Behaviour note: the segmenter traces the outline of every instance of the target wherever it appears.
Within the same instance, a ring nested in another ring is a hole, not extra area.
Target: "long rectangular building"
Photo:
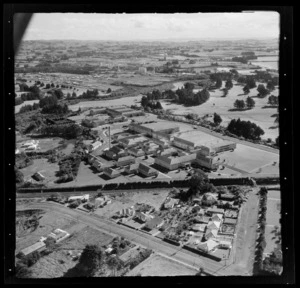
[[[211,155],[225,151],[234,150],[236,147],[236,143],[221,139],[199,131],[188,131],[178,136],[174,136],[173,145],[180,148],[185,150],[192,151],[200,148],[202,155]]]
[[[167,134],[165,135],[171,134],[177,132],[179,132],[179,128],[175,123],[165,122],[154,122],[156,123],[138,124],[133,124],[135,123],[130,124],[129,128],[134,131],[139,133],[143,133],[149,136],[154,137],[158,135],[160,136],[155,138],[159,138],[164,135],[161,134]]]

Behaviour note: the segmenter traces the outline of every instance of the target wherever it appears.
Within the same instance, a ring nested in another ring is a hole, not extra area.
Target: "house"
[[[119,258],[123,263],[123,265],[126,265],[130,263],[130,261],[137,257],[140,253],[140,251],[139,246],[136,246],[132,248],[126,252],[122,254]]]
[[[220,200],[230,201],[234,201],[236,198],[236,196],[235,195],[226,193],[227,194],[221,194],[219,197]]]
[[[215,230],[213,229],[218,230],[220,228],[221,222],[215,221],[209,221],[208,225],[207,223],[207,228],[211,230]]]
[[[149,166],[142,163],[139,164],[138,172],[147,177],[156,176],[158,175],[158,171],[157,171]]]
[[[106,157],[112,160],[116,160],[121,157],[123,157],[127,155],[127,151],[126,153],[125,150],[117,146],[114,146],[108,150],[107,149],[104,153]]]
[[[110,178],[115,178],[121,175],[122,174],[118,171],[109,167],[107,167],[103,169],[103,174],[109,177]]]
[[[179,203],[179,199],[170,198],[166,200],[164,204],[164,208],[169,209],[173,208],[173,207]]]
[[[135,214],[135,218],[141,220],[139,221],[145,222],[154,218],[154,216],[143,212],[136,212]]]
[[[210,218],[206,216],[198,216],[194,219],[199,223],[201,223],[208,224],[210,220]]]
[[[214,229],[213,230],[209,229],[207,229],[205,235],[205,239],[216,238],[217,238],[218,232],[218,230]]]
[[[206,224],[195,224],[192,226],[192,230],[197,231],[204,232],[206,228]]]
[[[68,202],[72,202],[76,200],[82,200],[80,201],[84,200],[88,201],[89,199],[89,194],[84,194],[86,195],[72,196],[68,198]]]
[[[55,240],[56,244],[57,243],[63,240],[68,237],[69,237],[70,234],[65,231],[60,229],[56,229],[56,230],[53,231],[55,232],[51,232],[48,236],[47,239],[51,238]]]
[[[39,241],[34,244],[20,251],[19,256],[26,256],[36,251],[38,251],[44,248],[47,245],[43,242]]]
[[[145,227],[147,230],[151,230],[155,228],[159,228],[164,224],[164,220],[161,218],[157,216],[155,216],[155,217],[147,221]]]
[[[127,153],[133,156],[138,157],[145,155],[145,153],[142,148],[141,148],[137,146],[136,147],[132,147],[127,150],[129,152]]]
[[[223,219],[223,215],[221,214],[214,214],[211,218],[212,222],[213,221],[221,222]]]
[[[218,247],[219,243],[211,239],[209,239],[209,240],[205,242],[199,243],[198,248],[199,249],[207,253],[212,251],[216,248]]]
[[[45,180],[45,176],[43,176],[40,172],[36,172],[36,173],[32,175],[32,178],[37,181],[41,181]]]
[[[227,249],[231,249],[232,247],[231,241],[230,241],[223,240],[219,242],[219,248]]]
[[[92,143],[88,146],[88,148],[90,152],[95,150],[101,146],[102,144],[102,142],[100,141],[96,141]]]
[[[131,156],[124,156],[126,157],[122,157],[117,160],[116,165],[119,167],[135,163],[135,158]]]
[[[125,167],[124,172],[128,174],[137,173],[138,171],[139,163],[136,163],[129,165]]]
[[[237,219],[233,218],[225,218],[223,222],[223,224],[230,225],[231,225],[235,226],[237,223]]]
[[[110,199],[110,198],[106,196],[101,196],[103,197],[97,197],[95,200],[95,205],[96,209],[98,207],[102,207],[106,204],[108,204],[108,202]]]
[[[206,210],[206,214],[210,216],[212,216],[214,214],[221,214],[223,215],[225,211],[226,210],[215,207],[212,207],[214,208],[209,208]]]

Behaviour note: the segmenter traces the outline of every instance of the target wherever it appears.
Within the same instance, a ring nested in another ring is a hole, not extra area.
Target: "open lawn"
[[[65,250],[72,249],[79,249],[77,250],[83,249],[87,245],[97,245],[101,246],[106,245],[112,241],[113,237],[107,234],[106,234],[94,229],[87,226],[84,226],[80,228],[82,229],[76,229],[71,236],[64,241],[63,240],[61,248]]]
[[[156,254],[149,257],[149,258],[142,262],[132,270],[125,276],[135,276],[139,275],[144,276],[172,276],[195,275],[197,272],[196,268],[195,270],[165,257]]]
[[[33,164],[25,168],[19,170],[23,173],[25,179],[30,179],[33,174],[37,172],[41,172],[42,175],[45,176],[45,181],[44,179],[43,183],[47,183],[47,185],[53,185],[55,180],[57,180],[57,178],[55,175],[56,172],[59,171],[59,165],[56,163],[52,163],[48,162],[48,159],[44,158],[39,158],[41,159],[37,159],[33,160]]]
[[[279,165],[278,167],[279,159],[279,155],[274,153],[264,151],[254,148],[240,144],[237,144],[236,149],[232,152],[228,152],[230,151],[219,153],[218,157],[223,164],[230,169],[234,170],[237,169],[242,173],[254,173],[258,172],[262,173],[270,174],[274,173],[279,174]],[[277,166],[273,166],[273,162],[277,162]],[[259,168],[264,167],[260,172]]]
[[[269,95],[278,96],[279,92],[277,88],[266,97],[262,99],[256,97],[258,93],[256,88],[251,89],[249,95],[245,96],[243,90],[243,85],[234,85],[226,97],[222,97],[223,91],[216,89],[214,92],[210,90],[210,99],[202,105],[189,107],[185,107],[181,105],[162,100],[161,103],[164,109],[171,109],[172,114],[181,115],[191,113],[196,113],[201,117],[207,114],[212,114],[215,112],[219,114],[224,121],[220,124],[226,127],[230,120],[240,118],[243,120],[254,122],[263,129],[265,134],[261,137],[265,139],[270,138],[274,140],[278,135],[278,128],[275,128],[274,119],[275,119],[272,115],[277,113],[277,108],[264,108],[267,104]],[[233,108],[233,104],[236,99],[245,100],[249,96],[254,98],[255,106],[253,109],[244,111],[228,111]],[[225,87],[224,80],[221,89]],[[177,89],[181,83],[178,82]],[[257,83],[258,86],[261,83]]]

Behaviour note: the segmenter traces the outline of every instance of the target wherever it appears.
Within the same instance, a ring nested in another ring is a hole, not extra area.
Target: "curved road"
[[[103,232],[107,232],[121,236],[135,243],[146,247],[166,256],[174,258],[176,260],[198,268],[203,267],[206,272],[219,276],[224,275],[221,270],[225,268],[223,262],[218,262],[195,254],[191,252],[172,245],[152,236],[142,232],[131,229],[122,225],[120,225],[93,214],[89,214],[77,210],[73,210],[59,204],[46,202],[48,203],[34,203],[30,204],[24,209],[20,209],[17,211],[32,209],[54,210],[62,215],[66,215],[95,229],[100,230]]]

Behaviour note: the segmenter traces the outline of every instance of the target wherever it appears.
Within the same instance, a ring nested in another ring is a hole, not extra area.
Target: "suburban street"
[[[55,203],[35,203],[27,205],[23,210],[36,209],[51,210],[73,219],[79,222],[81,222],[93,228],[107,233],[121,236],[135,243],[146,247],[156,252],[173,258],[178,261],[198,268],[202,267],[207,272],[218,276],[225,275],[228,273],[222,273],[224,266],[224,262],[218,262],[195,254],[180,247],[176,247],[159,239],[145,233],[131,229],[122,225],[117,224],[111,221],[98,217],[95,215],[71,209]]]

